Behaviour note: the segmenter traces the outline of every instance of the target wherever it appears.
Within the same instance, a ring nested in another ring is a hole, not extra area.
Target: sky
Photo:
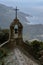
[[[14,7],[15,9],[16,6],[22,11],[33,16],[34,17],[30,18],[27,17],[28,20],[29,18],[29,22],[30,20],[32,24],[36,24],[34,23],[38,24],[39,22],[39,24],[43,24],[43,0],[0,0],[0,3],[6,5],[10,7]],[[36,22],[34,22],[34,21],[35,21]],[[27,22],[27,24],[28,24],[28,23]]]
[[[0,3],[10,6],[14,6],[12,7],[17,6],[15,5],[26,7],[24,6],[35,7],[42,7],[43,5],[43,0],[0,0]]]
[[[20,5],[26,6],[24,5],[29,6],[43,6],[43,0],[0,0],[0,3],[5,4],[9,6],[14,6],[14,4],[20,6],[18,5],[22,6]]]

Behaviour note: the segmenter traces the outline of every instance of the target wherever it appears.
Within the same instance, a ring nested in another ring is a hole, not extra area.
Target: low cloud
[[[39,35],[36,36],[38,37],[43,37],[43,34]]]

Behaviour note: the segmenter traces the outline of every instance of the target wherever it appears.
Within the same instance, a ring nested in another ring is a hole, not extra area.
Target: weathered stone
[[[16,45],[20,44],[20,46],[23,40],[22,35],[23,26],[20,22],[19,19],[14,19],[10,26],[10,34],[9,32],[10,35],[9,36],[10,44],[15,45]],[[15,28],[16,24],[18,28]]]

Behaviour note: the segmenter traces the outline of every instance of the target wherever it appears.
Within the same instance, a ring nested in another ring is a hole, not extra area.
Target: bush
[[[40,42],[36,40],[32,42],[31,41],[32,51],[32,55],[37,59],[38,59],[40,55],[38,53],[40,50]]]
[[[2,30],[0,33],[0,44],[1,44],[9,39],[9,31],[7,30]]]
[[[1,60],[4,56],[7,56],[7,52],[4,50],[6,49],[0,48],[0,56]]]

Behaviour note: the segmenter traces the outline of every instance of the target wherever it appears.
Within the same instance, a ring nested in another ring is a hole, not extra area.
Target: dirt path
[[[4,58],[5,65],[39,65],[37,63],[31,60],[31,58],[29,58],[25,55],[17,48],[16,48],[9,54],[8,55],[6,58]]]

